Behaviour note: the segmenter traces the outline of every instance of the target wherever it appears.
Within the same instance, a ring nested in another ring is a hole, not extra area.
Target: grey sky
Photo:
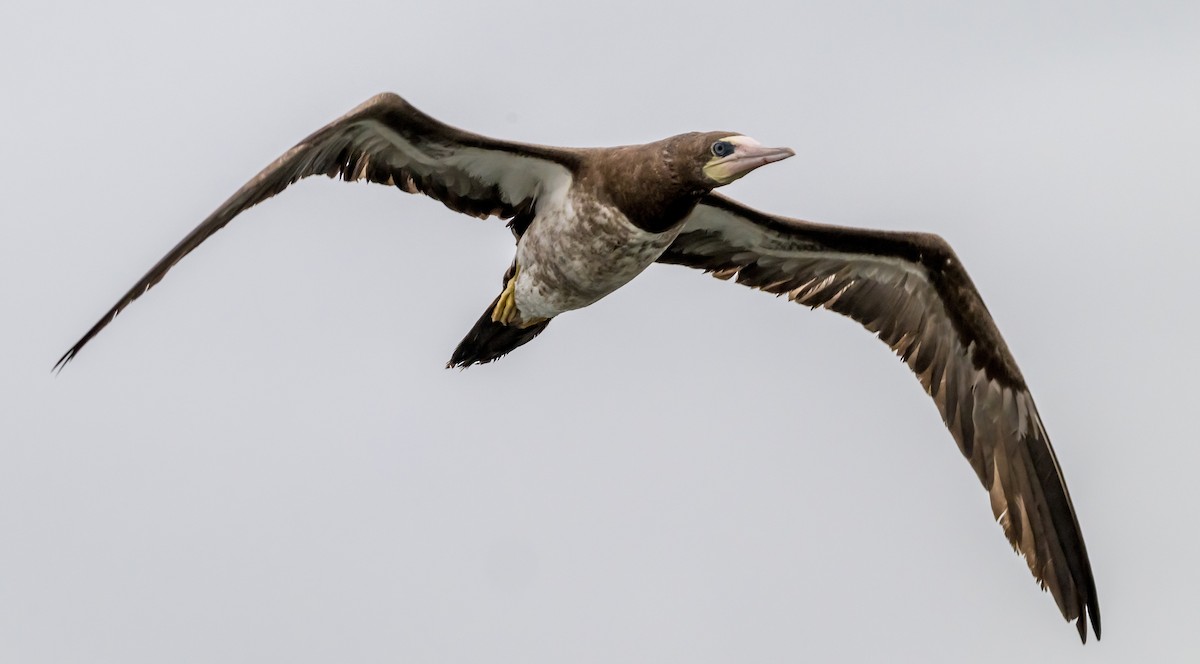
[[[431,662],[1196,661],[1200,546],[1196,439],[1195,248],[1200,240],[1200,11],[1194,3],[679,3],[603,3],[584,9],[538,3],[258,3],[216,1],[177,9],[161,3],[24,3],[1,16],[0,297],[9,323],[0,327],[0,662]],[[249,176],[312,130],[379,91],[394,90],[438,119],[493,136],[549,144],[596,145],[641,142],[688,130],[731,129],[799,153],[724,190],[751,206],[817,221],[942,233],[967,265],[1031,385],[1070,485],[1096,574],[1106,637],[1083,648],[993,523],[985,494],[910,372],[858,325],[675,267],[657,267],[598,305],[560,318],[543,337],[496,364],[459,372],[441,366],[496,292],[513,247],[504,225],[457,216],[434,202],[378,187],[310,180],[234,221],[127,311],[57,378],[49,366],[136,278]]]

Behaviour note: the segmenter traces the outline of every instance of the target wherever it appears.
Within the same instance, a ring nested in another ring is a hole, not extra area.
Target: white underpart
[[[564,312],[588,306],[629,282],[657,259],[678,234],[678,227],[665,233],[651,233],[637,228],[616,208],[605,206],[565,187],[548,193],[539,201],[537,217],[522,237],[517,250],[517,262],[521,270],[516,283],[516,304],[523,320],[550,318]]]

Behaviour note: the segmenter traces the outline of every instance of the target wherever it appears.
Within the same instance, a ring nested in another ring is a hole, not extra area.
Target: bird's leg
[[[507,325],[512,324],[518,316],[518,312],[515,299],[515,290],[516,284],[520,271],[520,266],[517,265],[512,276],[506,284],[493,310],[491,317],[492,321]]]

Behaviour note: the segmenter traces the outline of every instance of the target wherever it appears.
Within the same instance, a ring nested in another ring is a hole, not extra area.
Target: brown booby
[[[380,94],[309,136],[257,174],[153,266],[54,366],[60,370],[123,309],[157,283],[180,260],[244,210],[274,196],[299,179],[317,174],[395,186],[409,193],[422,193],[465,215],[505,218],[517,241],[515,258],[503,279],[503,289],[453,353],[448,365],[462,367],[494,360],[536,337],[556,315],[592,304],[630,281],[654,262],[687,265],[813,308],[826,308],[856,320],[890,346],[915,373],[990,496],[992,510],[1010,542],[1086,643],[1088,618],[1098,639],[1101,633],[1098,600],[1086,548],[1064,478],[1026,383],[971,279],[948,244],[937,235],[863,230],[816,224],[763,213],[711,192],[759,167],[794,155],[789,148],[769,148],[735,132],[687,133],[644,145],[585,149],[549,147],[496,140],[450,127],[424,114],[396,95]]]

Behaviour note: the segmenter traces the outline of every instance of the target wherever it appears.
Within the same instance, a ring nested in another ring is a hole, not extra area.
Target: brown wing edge
[[[421,112],[399,96],[392,93],[382,93],[375,96],[308,136],[263,169],[192,230],[132,286],[53,366],[52,372],[58,373],[96,336],[128,306],[164,278],[167,272],[184,257],[246,209],[276,195],[301,178],[322,174],[350,181],[360,179],[396,186],[409,193],[424,193],[440,201],[452,210],[478,217],[497,216],[508,218],[528,216],[528,210],[520,206],[473,201],[456,196],[438,182],[409,173],[395,173],[370,160],[362,149],[347,145],[337,145],[321,154],[324,141],[337,140],[338,132],[361,120],[378,120],[409,140],[422,140],[477,148],[498,150],[559,163],[571,169],[575,169],[577,156],[571,151],[552,147],[496,140],[452,127]]]
[[[987,431],[975,431],[971,418],[960,416],[974,408],[976,384],[959,397],[949,388],[952,375],[932,357],[945,349],[927,345],[918,350],[897,322],[912,311],[902,311],[889,322],[879,323],[880,303],[867,297],[856,303],[845,282],[827,278],[796,301],[814,307],[820,306],[847,315],[880,336],[910,367],[938,406],[944,422],[993,498],[993,509],[1015,551],[1023,555],[1042,588],[1049,589],[1065,618],[1074,619],[1081,639],[1086,644],[1088,617],[1098,640],[1101,633],[1100,613],[1093,575],[1079,524],[1055,455],[1020,372],[973,283],[948,244],[937,235],[864,230],[812,223],[761,213],[715,193],[701,203],[742,218],[772,233],[796,239],[807,251],[869,255],[903,260],[919,266],[934,288],[958,340],[976,370],[981,371],[1000,392],[989,396],[1007,403],[1024,421],[1010,421],[1014,434],[1025,431],[1010,447],[1003,444],[1015,436],[1001,434],[999,421],[991,423]],[[729,246],[728,256],[688,252],[688,245],[711,248],[711,243],[693,241],[686,228],[659,262],[691,266],[779,296],[797,285],[758,265],[749,248]],[[1018,519],[997,510],[995,491],[1007,488],[1017,499],[1027,495],[1035,505],[1020,504]],[[995,457],[980,444],[990,439],[1003,449]],[[1021,541],[1040,529],[1037,549],[1031,541]],[[1017,462],[1004,468],[984,468],[983,464]],[[1000,486],[1002,478],[1022,486]],[[698,233],[702,240],[711,240],[703,230]],[[1050,546],[1062,552],[1058,560]],[[981,401],[990,395],[978,394]]]

